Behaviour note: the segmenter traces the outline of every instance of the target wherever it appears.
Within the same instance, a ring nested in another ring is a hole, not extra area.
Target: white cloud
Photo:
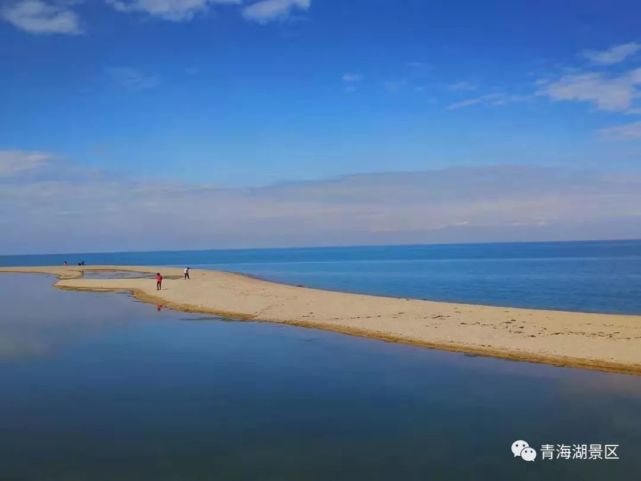
[[[638,101],[641,96],[641,68],[635,68],[615,74],[591,71],[566,74],[554,79],[539,80],[537,94],[545,96],[554,101],[575,102],[581,102],[590,104],[598,110],[632,115],[641,113]],[[581,53],[595,64],[602,65],[610,65],[618,63],[635,54],[641,50],[641,44],[634,43],[622,44],[603,51],[585,51]],[[597,131],[598,135],[605,140],[621,141],[641,138],[641,121],[604,128]]]
[[[143,90],[152,88],[158,85],[160,81],[158,77],[153,75],[148,75],[136,69],[128,67],[112,67],[105,70],[111,78],[117,83],[123,87],[130,90]]]
[[[67,5],[49,3],[39,0],[24,0],[8,4],[0,9],[0,17],[18,28],[30,33],[37,34],[65,34],[72,35],[82,33],[78,16],[76,13],[69,9]]]
[[[582,55],[596,65],[610,65],[622,62],[627,58],[641,51],[641,44],[634,42],[614,46],[608,49],[600,51],[598,50],[586,50],[582,52]]]
[[[590,103],[600,110],[618,112],[628,111],[632,106],[634,100],[640,95],[638,87],[641,83],[641,67],[616,76],[607,76],[603,73],[591,72],[565,75],[555,81],[544,83],[538,93],[546,96],[555,101],[577,101]]]
[[[628,114],[641,114],[641,109],[637,102],[641,95],[641,68],[637,68],[615,74],[596,71],[579,71],[537,80],[535,92],[523,95],[517,95],[501,93],[492,93],[460,100],[449,105],[446,110],[455,110],[476,105],[500,106],[510,103],[533,99],[537,96],[544,96],[554,101],[577,102],[583,102],[591,104],[598,110]],[[602,51],[585,51],[581,54],[588,57],[594,64],[609,65],[620,62],[633,55],[641,50],[641,44],[633,42],[613,47]],[[476,86],[467,82],[459,82],[449,85],[450,90],[458,91],[471,90]]]
[[[106,0],[115,10],[122,12],[140,12],[166,20],[177,22],[191,20],[196,14],[206,12],[212,5],[231,4],[240,4],[243,0]]]
[[[54,158],[51,154],[34,151],[30,152],[17,150],[0,150],[0,177],[12,176],[27,172],[36,170],[52,161]]]
[[[71,8],[79,0],[16,0],[0,8],[0,18],[25,31],[36,34],[83,34],[79,17]],[[191,20],[197,15],[206,13],[214,7],[221,5],[242,5],[244,0],[103,0],[117,11],[125,13],[135,12],[168,21],[179,22]],[[293,10],[307,11],[311,5],[311,0],[262,0],[244,7],[241,11],[245,19],[262,24],[288,18]]]
[[[631,123],[610,127],[599,130],[599,133],[601,137],[607,140],[621,141],[641,139],[641,121],[637,121]]]
[[[503,106],[511,103],[527,101],[531,99],[532,95],[524,95],[510,94],[497,92],[495,93],[488,94],[473,98],[462,100],[451,104],[446,107],[446,110],[456,110],[475,105],[496,106]]]
[[[292,11],[296,9],[306,11],[311,7],[311,0],[262,0],[244,8],[242,14],[245,19],[262,24],[276,20],[280,20],[288,18]]]
[[[478,98],[472,98],[459,101],[455,102],[451,104],[446,107],[446,110],[456,110],[475,105],[479,104],[482,101],[480,97],[476,97]]]
[[[353,175],[318,181],[292,182],[257,188],[228,188],[196,183],[185,184],[135,181],[84,171],[80,167],[62,169],[55,166],[42,175],[2,177],[0,195],[0,252],[36,252],[56,246],[57,251],[74,251],[310,245],[517,240],[641,236],[641,177],[633,173],[617,176],[583,170],[504,166],[441,169],[418,172]]]

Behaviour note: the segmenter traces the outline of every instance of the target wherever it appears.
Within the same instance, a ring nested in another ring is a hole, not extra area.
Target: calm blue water
[[[135,302],[129,295],[62,291],[51,287],[52,279],[44,276],[0,274],[0,480],[5,481],[376,481],[495,481],[499,480],[552,481],[626,481],[638,479],[641,472],[641,377],[611,374],[468,356],[346,336],[334,333],[255,322],[232,322],[157,309],[152,305]],[[538,448],[543,444],[619,444],[620,461],[536,461],[530,464],[512,456],[509,445],[519,438]]]
[[[268,279],[314,287],[374,294],[471,303],[594,312],[641,314],[641,241],[607,241],[601,242],[568,242],[363,247],[194,251],[28,256],[0,256],[0,265],[28,265],[74,263],[82,259],[91,264],[187,265],[220,269],[251,274]]]

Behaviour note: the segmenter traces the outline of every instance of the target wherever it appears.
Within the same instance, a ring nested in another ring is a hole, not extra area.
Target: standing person
[[[190,279],[190,267],[186,267],[184,270],[184,280],[186,280]]]
[[[161,290],[162,288],[162,282],[163,278],[161,274],[157,272],[156,276],[156,280],[157,290]]]

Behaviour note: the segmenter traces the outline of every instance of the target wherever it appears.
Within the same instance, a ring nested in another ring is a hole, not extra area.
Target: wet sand
[[[58,276],[57,287],[65,289],[96,291],[128,291],[140,300],[187,312],[209,313],[233,319],[266,321],[328,330],[445,350],[504,358],[635,374],[641,374],[641,316],[584,313],[486,306],[353,294],[292,286],[256,279],[248,276],[217,271],[191,269],[191,280],[183,281],[181,268],[124,266],[70,266],[66,267],[30,267],[0,268],[0,272],[41,273]],[[120,271],[147,273],[161,272],[165,278],[162,291],[156,291],[155,280],[146,278],[83,279],[83,272]]]

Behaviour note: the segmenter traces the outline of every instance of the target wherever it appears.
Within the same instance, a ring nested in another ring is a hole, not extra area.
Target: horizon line
[[[232,248],[179,249],[141,250],[121,251],[97,251],[46,253],[0,254],[0,258],[19,257],[55,256],[74,255],[97,255],[120,254],[180,253],[217,252],[233,252],[279,250],[304,249],[320,249],[355,248],[390,247],[407,247],[440,246],[485,245],[530,244],[559,244],[582,243],[623,242],[630,242],[641,241],[641,238],[604,238],[598,239],[554,240],[519,241],[498,241],[476,242],[451,242],[392,244],[362,244],[294,246],[254,247]]]

